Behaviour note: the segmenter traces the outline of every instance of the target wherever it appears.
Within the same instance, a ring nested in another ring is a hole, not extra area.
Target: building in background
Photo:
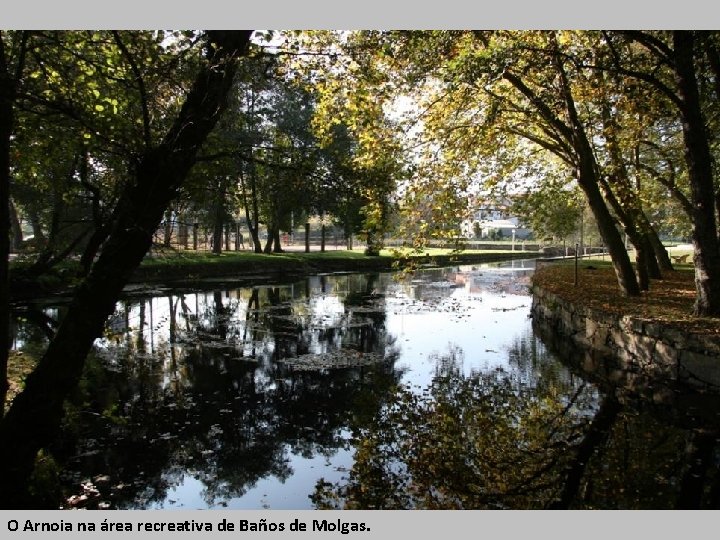
[[[468,239],[485,239],[489,240],[512,239],[527,239],[531,233],[530,229],[525,228],[517,216],[512,215],[511,210],[512,205],[510,200],[500,202],[488,199],[472,198],[469,201],[468,218],[461,222],[461,236]]]

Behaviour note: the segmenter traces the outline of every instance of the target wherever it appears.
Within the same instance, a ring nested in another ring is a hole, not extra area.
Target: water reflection
[[[528,286],[532,263],[427,269],[400,280],[389,274],[315,276],[292,284],[184,293],[168,290],[132,295],[121,302],[88,363],[83,383],[68,404],[63,434],[50,451],[61,468],[54,501],[46,498],[41,504],[106,508],[298,508],[315,507],[406,508],[641,508],[718,507],[720,487],[717,414],[696,415],[700,403],[673,389],[671,405],[630,391],[581,369],[575,353],[544,345],[529,321]],[[31,354],[42,349],[62,308],[27,308],[15,331],[15,347]],[[707,412],[718,399],[706,396],[701,408]]]

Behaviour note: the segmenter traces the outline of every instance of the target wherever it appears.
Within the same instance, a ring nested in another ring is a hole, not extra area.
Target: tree
[[[681,123],[685,158],[691,193],[690,197],[697,297],[694,310],[696,315],[720,316],[720,247],[717,226],[717,212],[720,207],[714,174],[709,131],[698,80],[705,74],[715,78],[716,84],[720,66],[713,63],[716,37],[714,33],[706,35],[692,31],[650,32],[633,32],[607,33],[607,42],[613,53],[613,68],[625,76],[632,77],[646,85],[671,102]],[[717,87],[708,82],[714,92]],[[717,103],[717,93],[711,102]]]
[[[177,32],[166,45],[164,32],[81,32],[35,31],[2,34],[4,56],[5,42],[12,44],[13,93],[10,155],[8,180],[15,208],[24,213],[32,223],[38,252],[35,262],[25,271],[37,277],[71,254],[81,254],[81,273],[87,274],[97,253],[113,226],[121,190],[132,176],[132,170],[154,130],[162,131],[179,105],[169,95],[178,90],[176,75],[186,70],[177,63],[185,46],[194,47]],[[149,90],[154,90],[156,99],[151,103],[148,99]],[[0,362],[1,378],[5,379],[5,362]],[[10,295],[2,295],[3,310]]]
[[[248,48],[250,31],[210,31],[206,35],[205,57],[179,112],[160,142],[149,141],[139,156],[133,173],[134,181],[123,190],[113,226],[98,258],[84,281],[80,284],[55,336],[37,367],[27,379],[23,392],[17,396],[0,426],[0,467],[4,479],[0,493],[2,507],[9,508],[24,504],[22,489],[32,470],[37,452],[51,440],[58,427],[62,414],[63,400],[74,387],[81,373],[86,355],[94,340],[101,332],[105,321],[111,313],[122,288],[151,245],[152,237],[170,200],[174,197],[194,162],[199,149],[224,109],[237,67],[238,59]]]
[[[523,194],[513,205],[513,211],[527,223],[538,239],[549,237],[558,240],[564,240],[569,236],[577,231],[582,217],[582,196],[576,185],[574,190],[560,179],[560,185],[554,182],[543,182],[537,189]]]
[[[283,251],[280,242],[280,231],[289,229],[292,214],[304,214],[317,202],[318,192],[315,179],[319,176],[316,167],[318,148],[310,128],[313,105],[312,95],[285,77],[277,65],[277,59],[269,54],[261,54],[245,64],[241,79],[234,89],[231,101],[232,114],[223,121],[208,149],[209,153],[200,159],[204,161],[215,161],[214,170],[223,171],[223,190],[214,190],[214,200],[221,202],[225,215],[230,214],[239,206],[244,213],[256,253],[263,251],[259,234],[260,224],[266,224],[268,232],[265,251]]]
[[[267,124],[265,148],[259,149],[258,157],[263,160],[260,190],[263,201],[263,212],[266,217],[268,237],[264,252],[281,252],[280,231],[291,229],[291,216],[305,214],[314,209],[322,216],[327,209],[326,200],[333,195],[326,192],[318,162],[318,145],[311,128],[311,120],[314,113],[314,99],[309,91],[279,76],[274,81],[269,98],[269,109],[265,120]]]
[[[71,252],[82,254],[81,267],[86,272],[110,230],[109,224],[124,183],[129,181],[130,175],[122,173],[146,147],[154,133],[164,131],[177,106],[176,97],[190,62],[178,65],[178,60],[191,44],[188,34],[156,32],[73,32],[46,31],[33,33],[33,46],[29,51],[27,73],[19,103],[18,132],[15,141],[15,154],[13,191],[31,220],[37,237],[43,239],[43,248],[30,271],[35,274],[43,273]],[[53,205],[43,205],[40,193],[52,192]]]
[[[338,155],[331,147],[335,144],[344,144],[341,139],[346,139],[352,152],[349,159],[340,166],[357,182],[355,196],[362,204],[362,222],[360,235],[367,243],[366,255],[377,255],[383,246],[384,236],[390,223],[396,187],[409,172],[400,140],[402,135],[396,121],[387,112],[391,97],[387,74],[373,62],[372,50],[356,35],[322,32],[309,32],[302,36],[298,46],[306,46],[313,61],[305,60],[305,66],[298,70],[315,93],[317,102],[312,124],[321,148],[329,150],[330,155]],[[345,205],[344,210],[352,209],[352,205]],[[338,185],[337,177],[333,184]]]
[[[343,124],[339,124],[332,127],[332,131],[328,141],[319,151],[319,160],[320,190],[322,194],[322,207],[333,215],[343,230],[347,243],[347,249],[353,249],[352,241],[353,235],[362,234],[363,218],[362,211],[364,203],[361,193],[363,182],[363,177],[353,164],[353,159],[357,151],[357,142],[349,132],[347,126]]]
[[[559,144],[559,153],[572,164],[575,169],[579,184],[595,217],[600,232],[610,254],[620,288],[628,296],[638,296],[640,290],[622,240],[600,191],[599,180],[599,169],[586,127],[580,116],[566,66],[566,58],[561,50],[557,35],[550,33],[545,44],[541,45],[554,69],[557,85],[555,89],[559,91],[560,106],[557,112],[548,105],[548,98],[537,93],[526,84],[527,77],[521,78],[517,73],[517,68],[505,68],[501,76],[520,92],[542,119],[545,135],[550,137],[554,143]],[[568,119],[563,121],[557,113],[562,113]]]
[[[10,345],[9,295],[10,211],[11,141],[15,128],[15,104],[25,65],[25,61],[30,34],[26,32],[14,33],[10,34],[8,42],[10,50],[6,50],[6,32],[0,32],[0,421],[3,417],[8,388],[7,373],[8,353]]]
[[[389,34],[382,56],[399,65],[406,80],[431,94],[421,103],[422,119],[429,146],[451,167],[458,168],[457,162],[463,163],[463,174],[477,176],[488,169],[486,184],[495,185],[503,182],[506,171],[516,171],[531,161],[538,151],[551,152],[563,162],[582,190],[611,256],[621,292],[633,296],[639,295],[639,287],[614,218],[607,206],[600,189],[601,168],[597,162],[593,139],[592,95],[587,92],[592,72],[574,59],[583,51],[578,51],[572,33],[540,32],[412,32]]]

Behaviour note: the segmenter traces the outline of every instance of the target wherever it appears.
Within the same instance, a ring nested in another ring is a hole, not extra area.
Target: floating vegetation
[[[141,283],[139,284],[130,284],[125,286],[122,293],[126,296],[137,296],[148,297],[163,296],[174,290],[171,288],[149,284]]]
[[[425,285],[432,288],[441,289],[445,289],[458,288],[459,286],[458,284],[447,281],[433,281],[435,282],[426,283]]]
[[[529,307],[525,304],[520,305],[512,307],[494,307],[490,309],[494,312],[502,312],[513,311],[519,309],[523,309]]]
[[[385,313],[385,308],[384,304],[376,303],[377,304],[372,304],[360,306],[351,306],[350,308],[353,313]]]
[[[332,352],[313,354],[306,354],[292,358],[286,358],[278,361],[296,370],[311,371],[326,369],[333,369],[368,366],[380,363],[385,359],[384,355],[373,353],[365,353],[349,350],[341,350]]]

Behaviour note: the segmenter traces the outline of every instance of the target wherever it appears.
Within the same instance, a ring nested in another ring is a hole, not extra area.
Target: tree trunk
[[[599,190],[594,159],[588,145],[587,152],[581,158],[581,164],[578,181],[585,195],[596,222],[603,241],[608,249],[621,291],[628,296],[639,296],[640,289],[622,238],[606,205]]]
[[[262,253],[262,247],[259,235],[259,230],[257,226],[253,227],[249,225],[249,229],[253,246],[253,251],[256,253]]]
[[[633,246],[636,253],[636,272],[639,288],[644,291],[649,290],[649,277],[659,277],[659,268],[654,258],[654,254],[649,248],[647,240],[642,233],[638,231],[631,209],[627,209],[618,200],[609,184],[605,179],[601,179],[600,183],[606,198],[618,217],[628,238]],[[620,190],[624,189],[621,185]]]
[[[636,251],[636,269],[639,286],[641,290],[649,291],[649,277],[661,279],[660,268],[647,238],[647,230],[651,227],[649,221],[644,217],[637,191],[631,182],[621,149],[616,136],[619,127],[611,112],[610,106],[605,98],[601,107],[601,113],[603,121],[603,132],[606,138],[614,189],[606,179],[601,178],[601,184],[610,203],[621,222]]]
[[[569,121],[570,126],[561,126],[571,131],[568,138],[578,157],[578,181],[586,197],[597,223],[599,231],[604,242],[608,249],[621,291],[628,296],[640,296],[640,290],[628,255],[621,237],[600,192],[599,185],[599,169],[583,123],[580,121],[571,89],[556,40],[553,35],[552,42],[554,49],[554,62],[560,79],[561,94]]]
[[[111,229],[110,223],[98,227],[94,230],[92,235],[86,245],[80,260],[81,271],[81,275],[86,276],[90,270],[97,254],[102,244],[107,238]]]
[[[635,247],[636,274],[639,287],[641,291],[648,291],[650,287],[650,263],[649,261],[652,253],[646,249],[646,244],[641,240]]]
[[[209,31],[208,62],[201,67],[195,81],[177,117],[162,142],[156,147],[146,149],[139,159],[134,180],[126,187],[117,221],[99,257],[88,276],[79,286],[55,337],[34,371],[27,377],[25,388],[15,399],[12,406],[0,424],[0,504],[2,508],[26,507],[33,504],[28,498],[27,483],[38,451],[50,443],[56,435],[62,418],[64,400],[76,386],[82,373],[86,356],[97,336],[101,334],[106,319],[113,311],[120,292],[149,249],[155,232],[169,203],[177,192],[194,162],[197,151],[213,128],[224,108],[236,69],[237,59],[248,46],[250,31]]]
[[[282,247],[280,231],[279,227],[276,227],[273,232],[273,253],[280,253],[284,252]]]
[[[259,236],[259,213],[256,189],[256,182],[255,177],[254,164],[251,162],[249,166],[251,167],[250,180],[250,202],[246,192],[244,176],[241,171],[239,176],[241,184],[242,194],[246,220],[253,245],[254,253],[262,253],[262,248]]]
[[[525,84],[523,80],[509,71],[504,72],[503,77],[507,80],[529,100],[544,120],[562,135],[563,139],[572,147],[573,155],[569,158],[576,163],[579,184],[584,193],[589,206],[595,218],[600,233],[609,252],[620,290],[627,296],[639,296],[640,290],[627,251],[599,189],[598,167],[583,125],[579,120],[575,104],[563,65],[563,60],[556,43],[553,43],[556,54],[554,55],[555,67],[561,83],[561,95],[570,124],[559,119],[552,109]]]
[[[9,203],[9,215],[11,235],[11,241],[10,250],[16,252],[19,250],[22,245],[23,240],[23,236],[20,219],[19,219],[16,207],[11,197]]]
[[[648,255],[646,263],[650,279],[662,279],[662,274],[660,265],[657,259],[656,252],[651,241],[649,232],[643,232],[641,235],[641,241],[644,250]]]
[[[217,210],[221,204],[217,204],[213,223],[212,246],[212,254],[218,254],[222,253],[223,235],[223,225],[222,212]]]
[[[178,225],[178,244],[183,247],[183,249],[188,250],[188,227],[186,222],[182,221]]]
[[[10,344],[9,323],[9,264],[10,242],[10,219],[9,214],[10,196],[9,191],[11,170],[10,165],[10,150],[11,138],[14,128],[14,114],[15,84],[9,72],[3,42],[3,35],[0,31],[0,420],[3,416],[5,403],[8,389],[7,370]],[[4,442],[10,439],[0,439]]]
[[[163,247],[170,248],[171,246],[173,227],[172,214],[173,216],[172,208],[168,208],[165,213],[164,222]]]
[[[646,237],[655,255],[655,260],[657,261],[661,273],[665,271],[672,271],[673,269],[672,263],[669,255],[665,247],[659,237],[656,230],[651,225],[647,219],[647,217],[643,212],[642,219],[646,221],[646,225],[641,225],[647,232]]]
[[[712,157],[710,151],[706,129],[702,113],[694,63],[694,37],[692,31],[674,31],[673,36],[676,75],[678,88],[681,101],[682,124],[685,149],[685,156],[691,188],[692,215],[695,276],[697,295],[694,310],[695,314],[701,316],[720,316],[720,245],[718,241],[715,211],[715,193],[712,169]]]
[[[37,246],[43,246],[46,242],[46,237],[42,227],[42,224],[39,216],[34,209],[28,209],[28,218],[32,227],[34,240]]]
[[[701,46],[707,56],[713,77],[712,76],[715,96],[715,100],[720,100],[720,55],[712,39],[712,35],[715,31],[707,31],[703,32],[698,32],[701,36]],[[720,189],[716,193],[715,202],[717,215],[720,216]]]
[[[277,252],[277,248],[279,245],[279,228],[276,224],[274,219],[268,223],[267,232],[267,236],[265,245],[264,249],[264,253],[269,254],[273,252]],[[278,239],[278,243],[275,242],[276,238]]]
[[[243,195],[245,211],[246,220],[249,232],[253,247],[255,253],[262,253],[262,248],[259,236],[259,227],[258,222],[256,218],[251,218],[250,211],[248,206],[247,199],[244,193],[244,185],[243,188]]]

